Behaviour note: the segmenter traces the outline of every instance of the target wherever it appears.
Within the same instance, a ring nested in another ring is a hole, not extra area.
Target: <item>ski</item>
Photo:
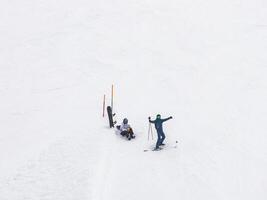
[[[144,152],[153,151],[160,151],[170,149],[174,149],[178,148],[178,144],[177,146],[178,141],[175,141],[175,145],[165,145],[158,148],[160,149],[144,149]]]

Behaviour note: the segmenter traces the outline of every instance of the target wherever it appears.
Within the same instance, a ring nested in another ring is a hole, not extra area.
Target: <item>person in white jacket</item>
[[[125,117],[121,125],[121,126],[118,127],[120,131],[120,133],[122,136],[126,136],[127,139],[130,140],[134,138],[135,138],[133,131],[131,127],[128,123],[128,119],[126,118]]]

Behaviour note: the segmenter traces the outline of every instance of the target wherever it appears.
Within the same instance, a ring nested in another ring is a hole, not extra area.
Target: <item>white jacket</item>
[[[130,128],[131,128],[129,124],[126,124],[122,123],[120,127],[120,131],[123,132],[121,131],[126,131]]]

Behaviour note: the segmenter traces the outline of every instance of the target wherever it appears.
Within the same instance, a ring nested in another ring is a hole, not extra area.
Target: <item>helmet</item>
[[[128,119],[126,118],[123,119],[123,124],[128,124]]]
[[[161,118],[161,115],[159,114],[157,114],[156,118],[159,119]]]

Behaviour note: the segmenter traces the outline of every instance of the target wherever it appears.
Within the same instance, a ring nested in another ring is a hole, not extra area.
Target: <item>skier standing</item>
[[[159,114],[157,115],[155,120],[151,120],[151,117],[148,118],[150,123],[156,124],[155,125],[155,127],[157,131],[157,135],[158,137],[155,149],[153,150],[160,150],[160,146],[162,145],[166,145],[163,142],[165,138],[165,134],[164,134],[162,125],[163,123],[164,122],[170,119],[172,119],[172,116],[164,119],[161,119],[161,115]]]

